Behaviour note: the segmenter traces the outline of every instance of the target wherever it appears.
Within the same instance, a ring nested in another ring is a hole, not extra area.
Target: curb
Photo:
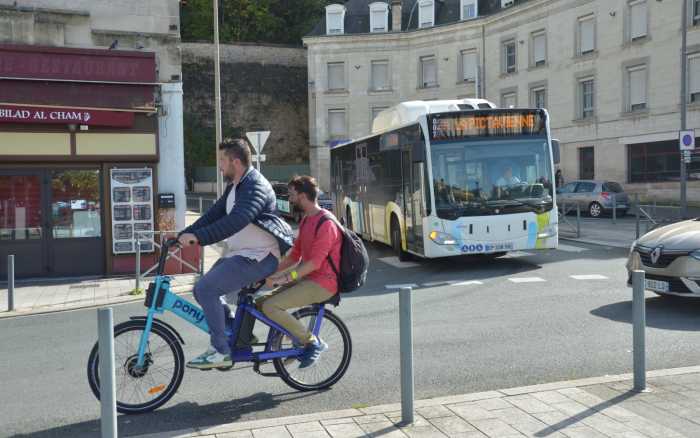
[[[130,435],[129,438],[184,438],[237,432],[255,429],[304,423],[314,421],[327,421],[369,415],[400,411],[401,403],[392,403],[365,408],[340,410],[301,415],[239,422],[215,426],[155,433],[144,435]],[[520,387],[419,400],[414,401],[414,407],[417,408],[498,398],[569,388],[585,387],[599,384],[628,381],[633,379],[633,373],[613,375],[547,383]],[[647,378],[653,378],[700,373],[700,366],[687,367],[647,371]]]

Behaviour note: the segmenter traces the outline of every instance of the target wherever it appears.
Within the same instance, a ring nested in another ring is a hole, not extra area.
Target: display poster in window
[[[112,230],[113,254],[120,254],[134,253],[136,251],[135,242],[137,236],[143,236],[144,240],[140,242],[141,252],[154,252],[154,247],[152,239],[154,226],[153,217],[153,180],[152,169],[147,168],[139,169],[111,169],[111,176]]]

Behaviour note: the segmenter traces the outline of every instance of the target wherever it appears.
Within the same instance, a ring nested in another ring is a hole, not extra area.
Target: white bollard
[[[401,385],[402,424],[407,425],[414,423],[414,391],[413,358],[412,323],[412,304],[411,299],[412,287],[402,287],[399,292],[400,332]]]
[[[645,272],[640,270],[636,270],[632,272],[633,295],[633,356],[634,390],[640,392],[646,391],[646,367],[645,344],[645,299],[644,295],[645,291]]]
[[[98,333],[100,392],[101,414],[101,438],[117,438],[116,394],[115,381],[114,347],[113,324],[113,312],[112,308],[102,308],[98,310]]]

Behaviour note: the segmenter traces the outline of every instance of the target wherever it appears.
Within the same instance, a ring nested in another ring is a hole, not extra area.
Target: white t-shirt
[[[225,240],[227,247],[224,253],[225,257],[242,256],[260,261],[271,254],[280,259],[279,245],[275,237],[271,234],[254,224],[250,223],[237,233]],[[236,194],[236,188],[234,184],[227,198],[226,207],[226,213],[229,214],[235,205]]]

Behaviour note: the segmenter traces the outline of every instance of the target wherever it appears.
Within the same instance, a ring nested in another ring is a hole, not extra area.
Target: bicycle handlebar
[[[155,272],[157,276],[162,275],[169,252],[170,248],[174,246],[181,246],[177,238],[172,238],[174,239],[169,239],[165,241],[162,245],[161,252],[156,272]]]

